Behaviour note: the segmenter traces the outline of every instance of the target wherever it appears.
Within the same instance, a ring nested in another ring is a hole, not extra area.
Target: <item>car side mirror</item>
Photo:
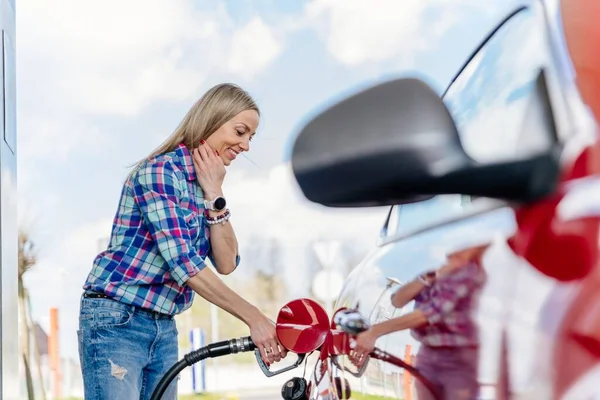
[[[379,84],[357,93],[326,109],[306,124],[296,138],[292,152],[292,168],[299,186],[308,200],[330,207],[364,207],[403,204],[422,200],[441,194],[458,194],[495,198],[518,202],[532,202],[554,192],[559,176],[559,148],[544,72],[540,70],[529,105],[527,129],[539,129],[550,138],[552,145],[533,155],[500,162],[478,163],[471,159],[462,147],[459,133],[451,115],[442,100],[426,83],[414,78],[397,79]]]

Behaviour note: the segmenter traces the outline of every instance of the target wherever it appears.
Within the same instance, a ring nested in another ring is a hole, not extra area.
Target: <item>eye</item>
[[[247,133],[246,130],[242,129],[236,129],[236,132],[238,136],[242,136],[246,134]],[[252,141],[254,137],[254,135],[250,135],[249,137],[249,141]]]

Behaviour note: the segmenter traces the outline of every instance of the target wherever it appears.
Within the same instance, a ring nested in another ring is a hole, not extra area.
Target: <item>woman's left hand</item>
[[[223,161],[219,155],[204,141],[199,147],[193,150],[193,161],[197,179],[204,193],[207,198],[220,196],[222,191],[222,186],[226,171]]]

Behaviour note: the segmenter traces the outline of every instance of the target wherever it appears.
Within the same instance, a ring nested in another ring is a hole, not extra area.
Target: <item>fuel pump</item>
[[[297,299],[291,301],[281,308],[276,321],[276,331],[279,342],[288,352],[295,353],[298,358],[292,365],[273,371],[265,363],[250,336],[213,343],[187,354],[166,373],[151,396],[151,400],[160,400],[172,380],[184,369],[202,360],[243,352],[254,351],[258,366],[267,377],[272,377],[299,367],[311,353],[319,352],[319,364],[322,368],[329,361],[340,370],[359,377],[365,372],[369,359],[365,360],[358,372],[354,372],[340,364],[339,357],[350,354],[354,337],[369,328],[369,324],[356,309],[339,309],[331,320],[321,304],[309,299]],[[437,387],[429,381],[415,368],[401,359],[376,348],[368,357],[383,361],[404,369],[421,382],[431,392],[433,399],[441,399]],[[293,377],[282,386],[281,395],[284,400],[308,400],[315,388],[303,377]],[[351,390],[347,379],[336,377],[330,382],[336,393],[337,399],[349,399]],[[320,378],[316,376],[317,367],[315,371],[315,386],[319,385],[326,373],[320,372]]]

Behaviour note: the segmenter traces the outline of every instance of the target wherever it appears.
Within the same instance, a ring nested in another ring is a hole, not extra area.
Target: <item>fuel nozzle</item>
[[[337,327],[350,335],[356,336],[356,335],[369,329],[370,325],[368,321],[356,310],[341,310],[335,314],[334,318],[334,322]]]
[[[195,351],[190,352],[184,356],[186,363],[190,366],[206,358],[213,358],[243,352],[252,351],[256,349],[256,347],[250,337],[244,337],[214,343],[212,343]]]

